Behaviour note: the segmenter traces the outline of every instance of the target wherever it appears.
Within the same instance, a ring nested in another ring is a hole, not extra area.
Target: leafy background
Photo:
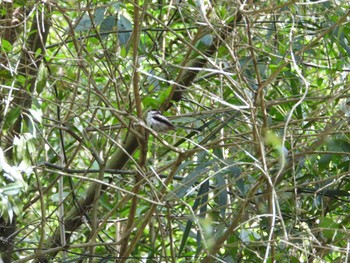
[[[274,262],[346,262],[349,257],[349,122],[349,56],[350,50],[349,3],[342,1],[299,2],[295,1],[123,1],[2,1],[0,27],[1,50],[0,61],[0,123],[1,127],[0,168],[0,253],[3,262]],[[165,134],[157,134],[144,124],[144,116],[150,108],[158,108],[176,124],[197,128],[199,132],[183,129]]]

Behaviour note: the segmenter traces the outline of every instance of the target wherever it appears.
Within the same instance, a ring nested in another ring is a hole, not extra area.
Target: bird
[[[169,121],[159,110],[153,109],[149,111],[148,111],[147,115],[146,120],[147,125],[155,131],[161,133],[167,132],[171,130],[175,130],[176,128],[176,126]]]
[[[194,131],[196,132],[200,132],[200,129],[189,127],[181,126],[172,124],[168,118],[163,115],[160,111],[155,109],[151,109],[147,114],[146,119],[146,124],[155,131],[161,133],[165,133],[172,130],[176,130],[177,128],[181,128]]]

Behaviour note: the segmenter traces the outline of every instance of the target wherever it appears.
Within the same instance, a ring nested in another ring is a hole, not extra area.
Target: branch
[[[47,5],[42,6],[43,10],[40,10],[34,15],[32,24],[26,45],[27,49],[22,49],[22,54],[20,60],[19,75],[25,76],[26,82],[22,85],[19,81],[17,84],[18,90],[14,94],[13,105],[19,106],[22,112],[24,112],[31,107],[32,101],[32,93],[34,89],[37,75],[44,56],[45,49],[45,45],[49,32],[50,26],[49,15],[51,11]],[[6,156],[9,160],[13,160],[13,141],[16,135],[20,134],[23,118],[27,123],[28,121],[25,114],[19,114],[18,118],[9,130],[7,134],[6,150]],[[4,217],[0,217],[0,240],[7,240],[13,234],[16,229],[16,218],[14,218],[10,224]],[[0,245],[0,254],[11,255],[13,248],[12,243],[9,245]],[[3,258],[4,262],[11,262],[11,258]],[[13,100],[10,96],[7,100]],[[37,57],[33,57],[35,53]]]
[[[200,71],[191,69],[189,68],[203,68],[211,57],[213,56],[219,47],[233,29],[233,24],[226,31],[223,30],[219,36],[214,40],[212,45],[207,48],[204,52],[199,52],[203,57],[198,57],[189,62],[189,63],[179,75],[177,79],[177,83],[173,87],[173,91],[169,97],[167,104],[162,105],[161,109],[167,109],[171,107],[171,101],[180,101],[185,90],[182,88],[191,86],[194,79]],[[87,188],[86,197],[79,200],[79,206],[73,207],[66,217],[65,223],[66,227],[67,242],[68,244],[71,233],[81,226],[83,222],[82,218],[89,210],[94,202],[97,201],[94,197],[98,182],[94,182]],[[129,133],[123,148],[118,148],[116,152],[111,157],[107,163],[106,169],[122,169],[127,162],[139,146],[138,139],[135,134]],[[47,240],[48,248],[53,248],[60,245],[60,237],[58,228],[51,237]],[[143,220],[143,223],[138,230],[138,233],[133,243],[124,254],[128,254],[132,252],[133,247],[136,243],[137,239],[147,224],[144,223],[148,220]],[[44,255],[38,260],[41,262],[48,262],[58,253],[53,251],[53,253]],[[243,18],[238,13],[235,23],[239,22]],[[108,185],[102,185],[101,194],[105,191]],[[192,52],[191,46],[189,53]],[[149,15],[147,11],[145,15]],[[170,183],[169,180],[166,184]]]

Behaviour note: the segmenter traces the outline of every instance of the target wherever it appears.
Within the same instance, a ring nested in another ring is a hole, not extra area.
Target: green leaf
[[[42,50],[43,49],[39,48],[35,51],[35,58],[37,58],[42,55]]]
[[[132,24],[125,16],[121,15],[120,16],[117,23],[118,27],[118,38],[119,42],[122,46],[126,47],[127,44],[131,36],[132,28],[133,30]],[[129,32],[119,32],[121,31],[131,31]],[[128,48],[127,49],[128,51]]]
[[[40,95],[46,86],[47,80],[47,72],[45,68],[44,67],[40,67],[38,74],[38,76],[35,85],[36,92]]]
[[[197,46],[197,49],[201,50],[205,50],[210,46],[213,44],[213,35],[209,34],[208,34],[204,36],[197,42],[196,48]]]
[[[13,50],[13,48],[10,42],[5,39],[2,38],[1,41],[1,48],[5,53],[9,52]]]
[[[117,23],[116,22],[116,17],[114,16],[109,16],[105,18],[101,24],[100,29],[100,33],[109,32],[113,31],[113,30]],[[104,34],[103,33],[102,38],[105,38],[109,35]]]
[[[181,241],[179,251],[179,255],[181,255],[182,251],[184,248],[189,236],[191,232],[191,230],[193,223],[193,219],[188,219],[186,225]],[[192,211],[195,211],[198,207],[200,202],[200,198],[196,198],[192,207]],[[198,234],[197,237],[197,243],[199,242],[198,239]]]
[[[6,196],[13,195],[18,195],[23,188],[23,184],[22,184],[17,181],[16,182],[7,184],[6,186],[0,187],[0,195],[8,195]]]
[[[99,26],[104,20],[104,16],[106,8],[104,7],[99,7],[95,9],[94,16],[94,22],[95,26]]]
[[[181,255],[183,250],[184,249],[187,242],[188,238],[190,234],[193,223],[193,221],[192,220],[188,220],[186,224],[186,226],[183,232],[182,238],[181,241],[179,248],[178,254]]]
[[[225,218],[226,209],[228,204],[228,198],[227,185],[224,176],[221,174],[223,173],[219,173],[215,176],[217,183],[217,190],[219,191],[218,198],[218,202],[217,202],[220,208],[220,213],[222,218]]]
[[[339,227],[337,223],[336,223],[331,219],[327,217],[321,217],[320,220],[319,227],[325,229],[322,229],[322,232],[323,236],[330,240],[334,239],[337,234],[337,232],[339,229]]]
[[[51,194],[50,198],[52,202],[56,202],[55,203],[59,202],[60,198],[59,200],[59,193],[53,193],[55,194]],[[65,199],[70,193],[65,191],[62,193],[63,199]]]
[[[10,71],[6,69],[0,69],[0,78],[7,79],[12,79],[12,76]]]
[[[126,47],[122,46],[120,50],[120,55],[122,58],[126,58],[128,52],[127,51]]]
[[[204,162],[199,165],[186,176],[181,182],[181,184],[174,189],[173,192],[178,198],[181,198],[185,196],[189,191],[192,186],[199,180],[202,175],[207,173],[211,168],[210,165],[213,161],[207,161],[205,162]]]
[[[17,82],[18,82],[22,85],[20,86],[24,86],[27,80],[27,78],[26,77],[22,75],[18,75],[17,78]]]
[[[120,11],[122,7],[125,8],[126,8],[125,4],[124,4],[121,2],[116,2],[111,5],[116,11]]]
[[[9,110],[9,111],[5,116],[4,125],[4,129],[6,130],[13,126],[15,122],[16,122],[19,117],[21,113],[21,107],[17,106]]]
[[[170,87],[164,88],[163,88],[159,94],[159,104],[162,104],[169,96],[172,90],[172,87],[168,86]],[[157,82],[158,84],[158,81]]]
[[[75,32],[81,32],[90,30],[92,26],[92,23],[89,15],[87,14],[85,14],[81,20],[80,20],[78,24],[75,28]],[[69,30],[68,28],[67,31]]]
[[[40,123],[42,123],[42,113],[41,109],[36,110],[32,109],[29,109],[29,111],[34,119]]]
[[[28,0],[15,0],[14,2],[14,6],[17,7],[27,7],[28,9]]]
[[[319,169],[321,172],[329,168],[329,165],[332,159],[332,154],[324,154],[324,156],[323,154],[318,162],[319,168]]]

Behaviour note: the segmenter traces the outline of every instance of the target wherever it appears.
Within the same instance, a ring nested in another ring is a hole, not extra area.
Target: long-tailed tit
[[[176,129],[175,125],[174,125],[163,115],[162,115],[160,111],[153,109],[147,113],[146,121],[147,125],[155,131],[158,132],[165,132]]]
[[[153,109],[147,113],[146,121],[147,125],[155,131],[161,133],[168,132],[166,131],[174,130],[177,128],[182,128],[192,130],[194,130],[198,132],[200,130],[193,128],[180,126],[176,126],[169,121],[160,111]]]

